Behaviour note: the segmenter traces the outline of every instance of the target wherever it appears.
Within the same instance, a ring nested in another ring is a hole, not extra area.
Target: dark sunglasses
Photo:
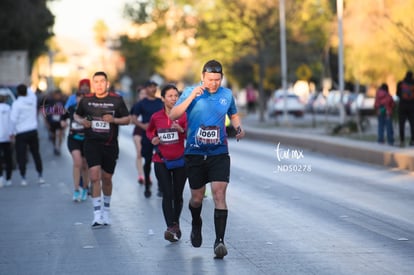
[[[221,66],[209,67],[210,66],[203,68],[203,72],[214,73],[218,73],[222,74],[222,68]]]

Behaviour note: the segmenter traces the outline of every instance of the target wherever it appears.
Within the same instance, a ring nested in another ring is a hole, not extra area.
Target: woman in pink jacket
[[[152,158],[154,165],[155,174],[163,192],[162,204],[162,208],[167,228],[164,234],[164,238],[171,242],[175,242],[179,240],[181,236],[181,232],[179,222],[183,204],[183,191],[187,176],[184,161],[184,145],[186,136],[187,124],[187,117],[185,113],[179,118],[173,121],[169,118],[169,114],[172,108],[178,100],[179,94],[178,90],[173,84],[167,84],[161,91],[161,96],[164,103],[164,108],[152,115],[148,126],[146,130],[146,134],[148,138],[155,147],[155,153]]]
[[[394,142],[394,137],[392,119],[393,110],[395,105],[394,101],[391,95],[389,94],[388,85],[384,83],[378,89],[376,93],[375,103],[374,106],[377,112],[378,122],[378,134],[377,141],[380,143],[384,143],[384,132],[386,129],[387,137],[387,143],[392,146]]]

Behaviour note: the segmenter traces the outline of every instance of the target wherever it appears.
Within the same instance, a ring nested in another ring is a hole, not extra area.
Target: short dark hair
[[[20,96],[26,96],[27,94],[27,86],[25,84],[21,84],[17,86],[17,95]]]
[[[389,88],[387,84],[386,83],[382,83],[380,87],[378,88],[387,92],[389,92]]]
[[[97,71],[99,72],[95,72],[93,76],[93,77],[98,76],[104,76],[107,81],[108,79],[108,78],[106,73],[102,71]]]
[[[223,72],[221,63],[215,60],[210,60],[204,64],[202,71],[202,73],[208,72],[211,73],[221,73],[219,74],[223,75]]]
[[[52,90],[54,91],[51,93],[56,94],[62,94],[63,93],[61,89],[57,88],[59,89]]]
[[[158,86],[158,85],[155,81],[149,80],[147,81],[143,84],[143,86],[144,88],[152,86]]]
[[[161,90],[161,97],[164,98],[165,98],[166,92],[171,89],[173,89],[177,91],[179,93],[178,89],[177,88],[174,84],[166,84]]]

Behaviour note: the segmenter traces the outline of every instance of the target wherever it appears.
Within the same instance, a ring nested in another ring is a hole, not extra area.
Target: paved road
[[[389,170],[383,168],[349,160],[343,160],[281,144],[278,152],[276,143],[261,143],[245,140],[238,143],[231,139],[232,171],[228,200],[230,208],[226,240],[230,254],[223,260],[213,260],[213,204],[209,195],[203,207],[203,244],[201,248],[193,248],[189,242],[190,216],[188,209],[184,207],[181,224],[183,235],[181,242],[170,244],[163,239],[164,223],[161,211],[161,199],[154,197],[145,200],[142,186],[137,185],[133,158],[135,150],[130,138],[130,129],[124,128],[120,138],[122,146],[117,170],[114,179],[115,185],[112,203],[112,219],[114,224],[109,227],[97,230],[91,230],[92,202],[76,203],[71,202],[71,162],[68,153],[58,157],[53,157],[51,149],[43,151],[47,184],[41,187],[31,181],[27,187],[19,187],[17,174],[13,187],[0,189],[0,274],[250,274],[411,274],[414,269],[414,188],[410,174],[406,172]],[[184,199],[188,204],[189,193],[186,187]],[[30,163],[29,176],[34,176],[32,163]],[[42,148],[47,149],[47,143],[43,140]],[[290,169],[296,172],[286,172]]]

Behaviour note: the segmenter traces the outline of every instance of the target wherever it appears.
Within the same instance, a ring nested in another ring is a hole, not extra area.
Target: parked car
[[[325,110],[326,112],[335,114],[339,113],[339,109],[341,102],[341,92],[336,90],[335,90],[329,92],[326,98],[326,108]],[[350,92],[348,91],[344,91],[343,94],[342,99],[342,103],[346,108],[347,103],[349,102]]]
[[[344,103],[345,110],[347,115],[352,115],[352,104],[354,103],[358,96],[358,93],[349,93],[349,95]]]
[[[326,98],[321,92],[313,94],[311,97],[310,97],[306,107],[307,112],[321,113],[325,112],[326,108]]]
[[[364,94],[360,93],[356,96],[356,98],[352,103],[350,107],[351,113],[352,114],[356,114],[358,110],[360,114],[361,115],[368,116],[375,115],[375,107],[374,109],[375,98],[370,97],[366,97]]]
[[[273,117],[284,114],[285,104],[287,113],[295,116],[296,117],[303,117],[305,110],[305,105],[298,96],[292,93],[287,93],[286,96],[282,90],[276,90],[273,95],[268,102],[267,110],[270,117]]]

